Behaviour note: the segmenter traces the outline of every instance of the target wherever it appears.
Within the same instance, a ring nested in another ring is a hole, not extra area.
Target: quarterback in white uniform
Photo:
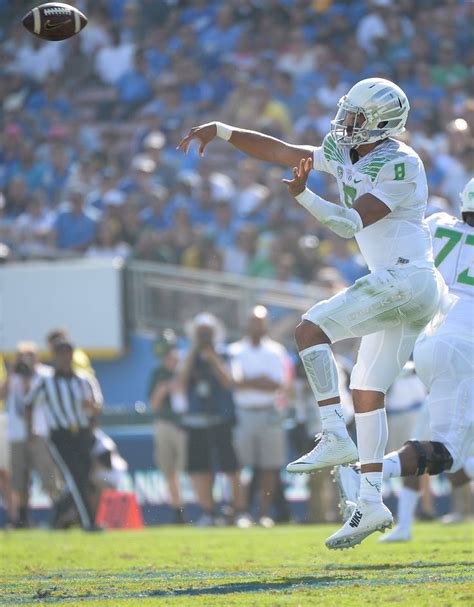
[[[431,232],[436,265],[442,274],[452,294],[458,297],[457,303],[449,313],[445,321],[434,333],[428,330],[422,332],[415,345],[414,360],[417,372],[429,391],[427,402],[430,420],[430,441],[408,441],[399,451],[390,453],[384,459],[383,479],[400,476],[408,477],[399,497],[398,524],[391,534],[380,541],[408,541],[411,536],[411,527],[418,499],[419,477],[422,473],[436,474],[447,472],[454,488],[474,479],[474,459],[472,452],[474,427],[474,177],[466,185],[461,194],[462,220],[443,212],[431,215],[427,221]],[[357,493],[359,480],[357,469],[349,467],[337,467],[335,474],[343,502],[342,509],[348,518]]]
[[[387,437],[387,425],[384,404],[385,393],[408,359],[420,332],[438,311],[444,283],[434,267],[429,230],[423,219],[427,198],[427,184],[422,162],[411,148],[393,138],[404,131],[410,105],[405,94],[397,85],[385,79],[373,78],[360,81],[339,101],[337,114],[321,147],[291,145],[263,134],[214,122],[192,128],[177,147],[186,153],[192,140],[197,138],[201,155],[209,141],[218,136],[253,157],[293,167],[293,179],[284,181],[298,202],[329,229],[344,238],[355,237],[371,272],[344,291],[310,309],[296,328],[295,339],[310,385],[320,408],[322,431],[313,450],[287,466],[288,472],[308,472],[337,464],[348,464],[359,459],[362,473],[359,500],[351,518],[344,527],[326,541],[327,547],[335,549],[353,546],[375,531],[392,526],[392,516],[381,500],[382,464]],[[348,435],[343,417],[338,388],[337,368],[330,344],[351,337],[362,337],[357,363],[351,377],[359,450]],[[337,179],[341,205],[324,200],[306,188],[307,175],[313,169],[331,173]]]

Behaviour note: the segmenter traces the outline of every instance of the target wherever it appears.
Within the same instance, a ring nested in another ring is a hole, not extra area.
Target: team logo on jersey
[[[337,174],[339,179],[342,179],[343,175],[343,170],[341,166],[338,166],[337,169]]]

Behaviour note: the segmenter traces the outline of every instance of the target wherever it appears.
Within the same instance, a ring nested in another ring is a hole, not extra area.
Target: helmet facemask
[[[365,81],[360,82],[352,88],[348,95],[343,96],[338,103],[338,111],[335,118],[331,123],[331,132],[336,142],[342,146],[356,147],[363,144],[374,143],[391,136],[399,135],[404,131],[409,107],[408,101],[401,91],[402,97],[394,91],[392,82],[387,87],[382,81],[375,90],[375,84],[370,86],[365,85],[365,89],[361,93],[361,87]],[[360,87],[357,95],[351,94],[356,87]]]
[[[354,107],[347,103],[345,103],[344,98],[338,104],[338,110],[335,118],[331,123],[331,132],[336,142],[340,145],[354,147],[366,143],[369,137],[369,133],[366,128],[367,122],[367,118],[362,108]]]

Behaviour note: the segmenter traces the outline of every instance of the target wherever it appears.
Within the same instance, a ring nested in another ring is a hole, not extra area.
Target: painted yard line
[[[67,569],[50,572],[44,575],[39,574],[28,576],[22,574],[10,576],[10,579],[31,580],[43,581],[47,579],[61,578],[66,579],[98,579],[111,577],[128,578],[135,578],[140,575],[149,578],[171,577],[182,578],[189,577],[216,578],[230,576],[240,577],[264,575],[272,574],[279,570],[288,571],[301,569],[306,571],[309,567],[305,565],[296,565],[292,566],[285,566],[265,568],[254,571],[216,571],[212,572],[192,571],[178,572],[165,570],[157,571],[150,571],[146,569],[139,569],[128,573],[110,571],[101,573],[93,569]],[[376,571],[380,570],[400,573],[404,571],[410,572],[413,568],[418,569],[465,567],[474,567],[474,561],[439,562],[429,563],[421,561],[416,561],[409,563],[392,563],[374,565],[360,564],[331,564],[315,567],[315,571],[339,571]]]
[[[65,604],[79,600],[98,601],[110,599],[118,600],[123,599],[170,598],[182,596],[203,596],[254,593],[276,591],[294,592],[301,590],[337,588],[353,585],[372,587],[425,584],[429,583],[441,585],[448,584],[458,584],[472,581],[474,576],[446,576],[433,574],[400,579],[392,575],[392,579],[386,579],[366,580],[359,577],[340,580],[330,576],[322,577],[312,582],[308,581],[310,577],[278,582],[243,582],[224,584],[213,586],[172,590],[155,590],[130,593],[123,592],[119,593],[115,592],[97,595],[85,594],[84,592],[75,596],[47,596],[43,595],[37,598],[29,597],[12,597],[2,602],[2,606],[7,605]],[[59,589],[42,589],[43,593],[54,592]]]

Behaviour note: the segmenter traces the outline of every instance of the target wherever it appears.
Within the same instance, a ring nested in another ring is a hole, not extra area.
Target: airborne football
[[[80,32],[87,25],[87,19],[84,14],[71,5],[60,3],[46,3],[32,9],[23,17],[22,23],[27,30],[41,38],[51,41],[57,41],[67,39]]]
[[[165,1],[135,0],[50,2],[36,6],[24,1],[0,3],[2,106],[0,157],[0,545],[2,605],[164,605],[249,606],[391,605],[451,607],[472,602],[474,451],[474,216],[472,54],[473,3],[462,0],[329,0]]]

